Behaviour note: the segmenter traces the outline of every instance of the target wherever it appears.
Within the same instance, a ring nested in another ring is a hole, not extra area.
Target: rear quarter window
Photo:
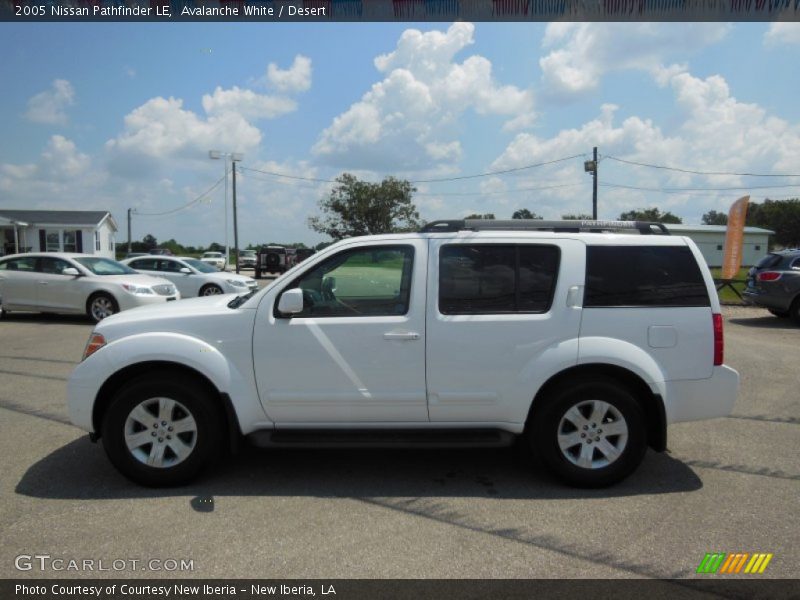
[[[630,307],[634,306],[671,307],[710,306],[710,302],[705,282],[700,269],[690,248],[683,246],[587,246],[587,269],[584,307]]]

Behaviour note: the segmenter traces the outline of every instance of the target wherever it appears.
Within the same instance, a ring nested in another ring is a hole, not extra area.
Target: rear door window
[[[556,246],[540,245],[451,244],[441,247],[439,261],[439,312],[443,314],[496,314],[521,312],[534,313],[546,312],[549,308],[555,286],[559,260],[559,250]]]

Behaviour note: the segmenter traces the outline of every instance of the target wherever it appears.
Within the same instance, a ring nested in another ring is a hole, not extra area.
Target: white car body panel
[[[188,300],[150,309],[146,312],[136,310],[118,314],[103,320],[95,330],[106,338],[107,344],[76,368],[69,382],[68,391],[71,418],[75,424],[89,431],[93,431],[91,402],[107,379],[117,371],[138,363],[157,361],[177,363],[198,371],[210,380],[219,392],[228,394],[232,400],[244,434],[270,425],[257,397],[252,366],[251,337],[255,311],[246,309],[233,310],[226,307],[234,297],[227,295]]]

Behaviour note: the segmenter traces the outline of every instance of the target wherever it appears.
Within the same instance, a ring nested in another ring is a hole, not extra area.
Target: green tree
[[[148,234],[143,237],[142,244],[147,251],[153,250],[153,249],[157,248],[158,244],[157,240],[152,234]]]
[[[346,173],[336,179],[338,185],[331,191],[329,196],[320,200],[318,205],[323,214],[308,218],[308,226],[318,232],[328,235],[334,240],[357,236],[418,230],[423,225],[418,212],[412,201],[412,195],[416,190],[410,182],[389,177],[378,184],[362,181],[350,174]]]
[[[512,215],[512,219],[540,219],[541,221],[542,217],[532,212],[526,208],[522,208],[515,211]]]
[[[594,218],[590,215],[582,213],[578,214],[574,214],[568,213],[569,214],[564,214],[560,217],[565,220],[591,220]]]
[[[782,247],[800,247],[800,199],[775,200],[765,199],[763,203],[749,203],[746,224],[771,230],[776,233],[771,239],[771,245]]]
[[[712,210],[703,214],[702,219],[702,224],[707,225],[727,225],[728,219],[727,215],[725,213]]]
[[[480,219],[493,220],[497,217],[492,213],[488,213],[480,214],[474,213],[465,217],[465,219]]]
[[[657,207],[647,209],[635,210],[624,212],[620,215],[619,219],[625,221],[640,221],[679,224],[683,222],[681,218],[668,211],[662,213]]]

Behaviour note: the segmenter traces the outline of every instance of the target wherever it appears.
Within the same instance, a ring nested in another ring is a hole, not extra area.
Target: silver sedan
[[[176,287],[165,279],[143,275],[114,260],[86,254],[64,253],[31,253],[7,256],[0,259],[0,312],[27,311],[78,314],[85,313],[96,321],[100,320],[122,310],[150,304],[157,304],[179,299],[180,295]]]
[[[203,261],[189,257],[146,256],[128,259],[121,261],[140,273],[167,278],[176,286],[184,298],[189,297],[236,293],[241,294],[257,289],[259,284],[253,279],[245,276],[218,270],[213,266]]]

